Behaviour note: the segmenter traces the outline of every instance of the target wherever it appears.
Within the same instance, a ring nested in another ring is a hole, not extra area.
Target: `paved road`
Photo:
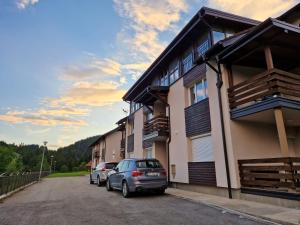
[[[107,192],[105,187],[99,187],[88,184],[88,177],[71,177],[67,178],[50,178],[44,179],[41,183],[35,184],[0,203],[0,225],[78,225],[85,224],[90,225],[103,224],[107,225],[130,224],[168,224],[172,225],[179,224],[185,225],[192,224],[214,225],[219,224],[233,224],[254,225],[263,224],[251,220],[240,217],[218,209],[212,208],[202,204],[176,198],[169,195],[160,196],[152,195],[137,195],[127,199],[123,198],[119,192]]]

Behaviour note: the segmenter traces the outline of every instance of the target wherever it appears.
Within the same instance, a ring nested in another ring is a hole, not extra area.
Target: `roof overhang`
[[[277,18],[278,20],[282,20],[285,21],[290,17],[297,13],[298,12],[299,14],[300,7],[300,3],[297,4],[293,7],[291,8],[287,11],[278,17]]]
[[[267,45],[271,47],[275,62],[273,63],[287,64],[291,66],[299,64],[299,57],[295,57],[295,53],[300,52],[300,28],[291,24],[275,19],[270,18],[265,21],[256,27],[250,32],[245,35],[230,46],[217,55],[217,58],[220,63],[227,64],[237,64],[249,66],[258,66],[265,67],[265,63],[263,51],[263,47]],[[276,56],[285,56],[281,57],[280,61],[276,62]]]
[[[156,100],[159,100],[158,97],[166,96],[169,90],[169,87],[165,86],[150,86],[146,88],[140,94],[136,96],[133,100],[136,103],[140,103],[146,105],[153,105]]]
[[[123,97],[123,101],[131,101],[146,87],[150,85],[153,78],[165,65],[164,64],[170,61],[177,54],[183,51],[187,44],[191,44],[189,40],[194,36],[196,36],[200,33],[203,33],[203,29],[210,29],[213,25],[218,24],[226,24],[226,26],[239,26],[241,30],[249,28],[259,24],[260,22],[258,21],[224,12],[218,10],[202,7],[198,12],[188,23],[159,56],[127,92]]]
[[[125,123],[127,121],[128,117],[127,115],[126,117],[125,117],[121,119],[115,124],[120,125],[121,125]]]

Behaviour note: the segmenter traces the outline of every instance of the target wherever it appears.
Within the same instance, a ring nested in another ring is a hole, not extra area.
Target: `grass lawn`
[[[77,171],[75,172],[71,172],[57,173],[53,173],[48,176],[48,178],[59,177],[65,177],[80,176],[84,176],[90,173],[88,172],[90,171]]]

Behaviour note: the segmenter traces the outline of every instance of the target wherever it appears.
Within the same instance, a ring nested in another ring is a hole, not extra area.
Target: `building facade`
[[[118,127],[102,135],[93,143],[89,146],[92,148],[92,168],[94,168],[101,162],[118,162],[123,159],[125,158],[125,124],[126,118],[125,118],[117,122]]]
[[[300,60],[296,56],[300,49],[300,32],[299,23],[300,17],[299,4],[275,20],[271,18],[261,22],[204,7],[190,21],[123,97],[125,101],[130,102],[130,114],[126,119],[126,135],[125,158],[157,158],[168,171],[168,179],[173,186],[226,196],[247,197],[249,193],[294,200],[299,199],[300,157]]]

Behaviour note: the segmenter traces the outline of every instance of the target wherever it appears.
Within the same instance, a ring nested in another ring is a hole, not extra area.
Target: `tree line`
[[[46,148],[43,166],[43,171],[50,171],[51,157],[52,155],[52,170],[63,172],[85,170],[86,163],[90,161],[92,152],[90,146],[99,136],[93,136],[76,142],[66,147],[60,148],[56,151],[52,150]],[[3,141],[0,141],[0,174],[5,173],[10,173],[35,171],[39,171],[42,157],[43,150],[44,146],[40,146],[35,144],[29,145],[20,144],[20,145],[13,144],[9,144]]]

